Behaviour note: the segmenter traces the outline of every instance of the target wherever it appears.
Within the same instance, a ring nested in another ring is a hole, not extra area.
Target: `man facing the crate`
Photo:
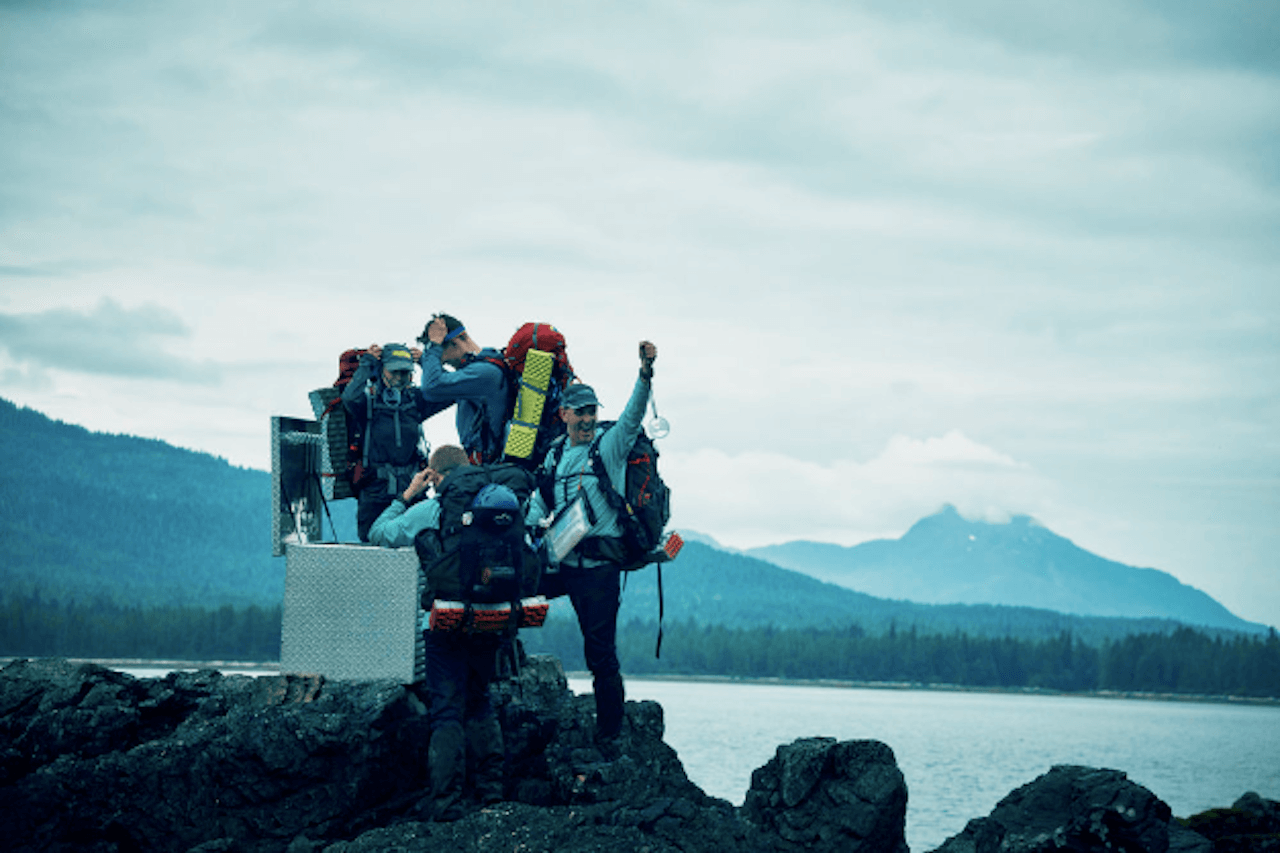
[[[422,368],[421,395],[431,416],[456,404],[456,426],[459,440],[473,465],[497,462],[502,456],[509,393],[507,372],[502,367],[502,353],[492,348],[483,348],[470,337],[461,321],[450,315],[441,313],[433,316],[418,340],[424,345],[420,363]]]

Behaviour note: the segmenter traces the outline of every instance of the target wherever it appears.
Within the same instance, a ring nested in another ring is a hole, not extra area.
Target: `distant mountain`
[[[0,475],[0,593],[86,603],[105,601],[123,605],[234,606],[277,606],[283,598],[284,562],[270,558],[270,478],[266,472],[235,467],[214,456],[180,449],[157,440],[90,432],[0,399],[0,440],[7,453]]]
[[[270,556],[270,477],[266,472],[234,467],[221,459],[148,439],[91,432],[0,399],[0,442],[9,449],[9,464],[0,468],[0,603],[38,595],[43,599],[136,606],[275,607],[283,601],[285,559]],[[691,534],[678,560],[663,568],[666,619],[709,625],[792,628],[857,626],[870,634],[893,630],[1039,638],[1056,636],[1066,631],[1093,642],[1132,633],[1169,632],[1178,626],[1172,619],[1122,619],[1064,615],[1050,610],[982,604],[932,605],[882,599],[717,546],[712,538]],[[655,621],[658,611],[655,571],[651,569],[627,575],[621,620]],[[354,500],[329,505],[342,542],[354,541]],[[563,619],[568,606],[561,603],[554,611]]]
[[[951,506],[918,522],[897,540],[875,540],[850,547],[802,541],[751,549],[744,553],[827,582],[875,596],[932,604],[993,604],[1044,609],[1086,616],[1171,619],[1192,625],[1252,632],[1264,631],[1266,627],[1240,619],[1203,591],[1183,584],[1167,572],[1125,565],[1088,552],[1023,515],[1003,524],[967,521]]]
[[[663,605],[666,621],[744,628],[841,628],[853,625],[871,635],[881,634],[891,630],[950,635],[959,632],[980,636],[1046,639],[1068,632],[1091,644],[1136,633],[1169,633],[1181,625],[1172,619],[1136,619],[1076,616],[1036,608],[981,604],[934,605],[883,599],[825,582],[754,557],[720,550],[695,541],[686,543],[677,560],[663,566]],[[657,572],[651,568],[626,575],[619,621],[655,621],[658,615]],[[572,611],[560,604],[553,613],[562,618],[572,618]]]
[[[741,553],[738,549],[734,549],[723,545],[710,536],[696,531],[682,529],[678,531],[682,539],[687,543],[696,542],[721,551],[732,553]]]

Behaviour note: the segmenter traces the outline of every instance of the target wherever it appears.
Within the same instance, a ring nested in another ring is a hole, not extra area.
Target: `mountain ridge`
[[[1016,515],[1005,523],[966,520],[950,505],[916,522],[898,539],[877,539],[849,547],[803,540],[749,549],[741,552],[830,583],[883,598],[911,600],[923,604],[988,604],[1036,608],[1082,616],[1173,619],[1191,625],[1257,632],[1267,627],[1239,618],[1207,594],[1158,569],[1131,566],[1091,553],[1025,515]]]
[[[0,399],[0,439],[11,448],[17,463],[0,470],[0,543],[8,558],[0,564],[0,595],[86,602],[100,600],[128,606],[275,607],[283,598],[285,560],[270,556],[270,474],[236,467],[215,456],[171,446],[158,440],[91,432]],[[888,600],[814,580],[811,575],[720,546],[712,538],[695,535],[678,561],[666,568],[668,617],[736,626],[816,627],[858,622],[871,631],[889,628],[1044,637],[1064,630],[1095,638],[1172,630],[1178,623],[1161,617],[1142,619],[1072,617],[1035,608],[978,604],[941,606]],[[624,618],[650,620],[658,614],[653,570],[630,574]],[[354,500],[330,504],[342,541],[353,539]]]

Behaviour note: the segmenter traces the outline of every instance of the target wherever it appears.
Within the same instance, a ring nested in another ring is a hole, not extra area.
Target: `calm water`
[[[808,686],[627,679],[628,699],[653,699],[664,706],[667,743],[676,750],[690,779],[710,794],[741,805],[753,770],[772,758],[777,746],[808,736],[881,740],[892,748],[908,785],[907,842],[916,853],[932,850],[974,818],[986,816],[1004,796],[1060,763],[1119,769],[1166,801],[1177,815],[1186,816],[1214,806],[1228,806],[1247,790],[1280,800],[1280,707],[1033,695],[907,690],[872,690]],[[118,666],[138,677],[161,677],[169,668]],[[570,678],[574,692],[590,692],[590,679]]]
[[[1166,801],[1182,817],[1215,806],[1228,806],[1249,789],[1271,799],[1280,799],[1280,707],[1032,695],[689,682],[628,679],[628,699],[653,699],[664,705],[667,743],[677,751],[690,778],[708,793],[741,805],[749,786],[751,772],[771,759],[778,745],[809,736],[880,740],[892,747],[909,789],[906,835],[910,848],[918,853],[934,849],[973,818],[986,816],[1004,796],[1060,763],[1119,769]],[[575,692],[590,692],[590,680],[574,678],[570,683]]]

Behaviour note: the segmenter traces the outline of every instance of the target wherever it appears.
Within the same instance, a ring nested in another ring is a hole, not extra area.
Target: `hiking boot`
[[[439,821],[455,820],[463,815],[460,811],[463,792],[463,782],[465,770],[465,745],[462,725],[456,724],[442,726],[432,732],[429,754],[432,799],[434,803],[433,819]]]
[[[453,822],[466,816],[469,810],[461,796],[447,798],[442,801],[436,801],[433,816],[434,822]]]
[[[623,680],[620,674],[595,678],[593,684],[596,709],[596,738],[598,742],[618,738],[621,733],[624,718],[625,694]]]
[[[611,763],[618,760],[622,755],[622,739],[621,735],[616,735],[612,736],[600,736],[595,739],[595,746],[607,763]]]

